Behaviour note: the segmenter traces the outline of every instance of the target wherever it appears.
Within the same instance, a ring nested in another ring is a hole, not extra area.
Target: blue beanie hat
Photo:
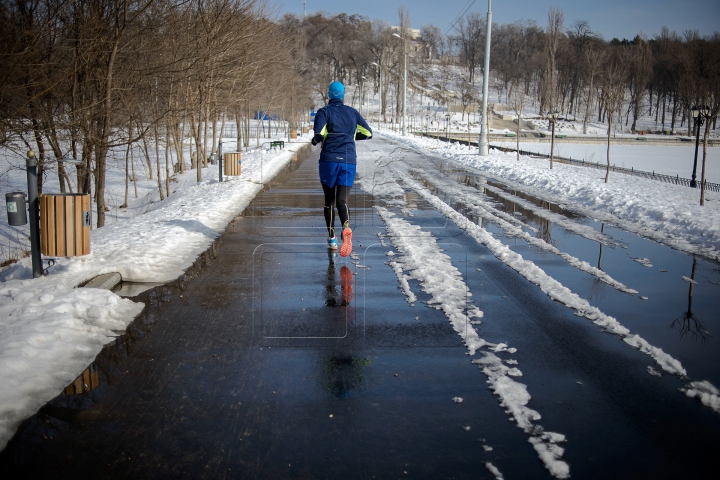
[[[328,94],[329,99],[344,99],[344,87],[342,83],[338,81],[334,81],[329,85]]]

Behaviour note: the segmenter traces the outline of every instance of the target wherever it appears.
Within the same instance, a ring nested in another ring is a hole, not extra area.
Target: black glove
[[[311,143],[314,147],[315,146],[318,144],[318,141],[313,137],[312,141],[311,139]]]

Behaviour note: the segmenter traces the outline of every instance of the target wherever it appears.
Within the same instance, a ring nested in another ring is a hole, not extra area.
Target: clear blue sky
[[[493,22],[505,24],[524,19],[535,20],[539,26],[546,27],[548,10],[552,5],[564,10],[566,30],[577,19],[588,20],[592,30],[599,33],[608,41],[614,37],[631,39],[641,31],[649,37],[659,34],[663,25],[681,34],[688,29],[696,29],[704,36],[720,30],[720,0],[574,0],[558,0],[546,2],[535,0],[494,0],[492,4]],[[379,19],[394,24],[398,24],[398,6],[405,5],[409,11],[413,29],[433,23],[444,32],[472,0],[368,0],[354,1],[332,0],[306,0],[306,10],[308,14],[323,11],[332,14],[343,13],[364,15],[370,19]],[[281,14],[288,12],[303,16],[303,0],[273,0]],[[469,11],[486,16],[488,4],[487,0],[476,0]]]

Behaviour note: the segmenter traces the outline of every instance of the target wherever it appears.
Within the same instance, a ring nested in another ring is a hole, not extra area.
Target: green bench
[[[284,144],[285,142],[281,140],[277,140],[279,141],[271,141],[270,144],[270,148],[277,148],[284,149]]]

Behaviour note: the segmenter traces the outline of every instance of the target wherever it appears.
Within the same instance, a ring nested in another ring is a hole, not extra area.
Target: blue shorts
[[[356,164],[336,162],[322,161],[319,164],[319,174],[321,183],[331,188],[337,185],[352,187],[353,185],[356,172]]]

